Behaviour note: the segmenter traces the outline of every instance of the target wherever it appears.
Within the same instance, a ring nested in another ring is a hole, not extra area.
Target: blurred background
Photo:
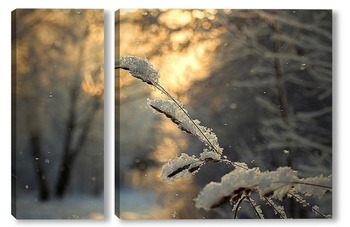
[[[18,9],[12,12],[12,147],[12,214],[18,219],[37,219],[56,218],[60,219],[103,218],[103,182],[104,177],[103,166],[103,113],[104,71],[103,67],[104,55],[104,16],[103,10],[57,9]]]
[[[131,55],[147,58],[160,73],[160,84],[178,100],[184,104],[192,118],[200,120],[202,125],[213,129],[229,160],[246,162],[250,167],[258,166],[262,171],[274,170],[280,166],[289,166],[297,171],[300,177],[332,174],[332,11],[328,10],[189,10],[185,9],[177,10],[144,9],[140,10],[121,10],[116,12],[116,56]],[[195,208],[193,200],[204,185],[212,181],[220,181],[221,176],[230,170],[223,164],[208,164],[202,167],[200,172],[190,179],[177,180],[172,186],[160,179],[162,165],[182,152],[198,156],[204,147],[196,138],[181,131],[167,118],[154,112],[146,105],[147,98],[164,97],[158,90],[129,75],[126,70],[116,70],[116,202],[117,214],[126,219],[176,219],[233,218],[232,206],[228,204],[207,212]],[[306,208],[292,200],[288,199],[279,204],[284,205],[288,218],[315,218],[310,208]],[[308,199],[311,204],[319,205],[322,212],[332,214],[332,194],[321,200]],[[244,204],[239,213],[239,218],[256,218],[252,208]],[[267,218],[278,218],[270,207],[260,201]]]

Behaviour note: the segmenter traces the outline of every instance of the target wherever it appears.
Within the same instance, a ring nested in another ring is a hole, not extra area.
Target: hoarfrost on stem
[[[221,155],[217,153],[212,150],[209,150],[205,148],[201,154],[200,152],[200,160],[204,160],[202,161],[209,160],[220,161],[221,159]]]
[[[180,156],[173,159],[168,162],[167,164],[163,165],[162,170],[162,179],[171,183],[177,178],[184,177],[184,178],[188,178],[190,177],[198,171],[200,167],[204,162],[200,160],[194,156],[190,156],[184,153],[183,152]]]
[[[221,191],[222,187],[220,183],[214,182],[210,182],[212,183],[207,184],[200,193],[198,197],[195,199],[194,199],[196,207],[206,209],[204,210],[209,211],[213,205],[214,205],[220,201],[222,197],[222,193]]]
[[[159,75],[158,70],[156,70],[152,64],[145,58],[141,58],[134,56],[124,56],[115,61],[115,68],[121,68],[129,71],[131,75],[149,84],[153,85],[158,84]]]
[[[269,198],[282,200],[291,193],[300,193],[307,196],[322,197],[327,191],[331,191],[331,177],[324,177],[321,175],[317,177],[307,178],[300,178],[297,176],[297,172],[288,167],[281,167],[274,171],[266,171],[262,172],[257,168],[250,169],[238,168],[223,176],[220,183],[214,183],[212,182],[205,186],[194,201],[197,208],[202,208],[209,211],[226,198],[234,198],[241,197],[243,192],[257,191],[261,197],[269,197]]]
[[[200,125],[200,121],[196,119],[193,120],[189,117],[188,112],[183,106],[183,104],[176,100],[170,100],[158,98],[153,100],[148,99],[148,104],[154,109],[159,112],[164,114],[174,122],[182,130],[197,137],[204,144],[209,147],[210,151],[214,149],[218,155],[211,154],[211,158],[215,160],[220,160],[220,156],[223,152],[223,148],[221,148],[218,142],[218,139],[215,133],[209,128]],[[206,155],[209,155],[208,151]]]

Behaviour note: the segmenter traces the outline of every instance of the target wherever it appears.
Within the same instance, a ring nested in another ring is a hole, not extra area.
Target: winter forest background
[[[104,19],[103,10],[56,9],[52,10],[40,9],[18,9],[12,12],[12,106],[13,141],[12,160],[12,213],[16,218],[25,219],[34,218],[38,219],[55,218],[65,219],[94,218],[103,218],[103,188],[104,171],[103,129],[104,55]]]
[[[298,171],[299,175],[303,177],[332,174],[332,12],[325,10],[121,10],[116,13],[116,45],[116,56],[131,55],[147,58],[160,73],[160,82],[175,98],[183,103],[193,118],[200,119],[203,125],[213,128],[228,159],[247,163],[252,166],[258,166],[262,171],[275,169],[280,166],[289,166]],[[198,209],[194,205],[193,200],[204,185],[212,181],[220,181],[221,176],[228,172],[225,165],[209,164],[203,167],[199,174],[189,179],[182,179],[170,185],[160,179],[161,166],[181,152],[197,155],[202,151],[202,144],[189,135],[181,131],[170,121],[161,115],[155,114],[147,105],[147,98],[162,96],[160,92],[131,77],[127,72],[116,70],[116,77],[116,181],[116,208],[122,218],[130,219],[147,218],[232,218],[231,206],[223,206],[208,212]],[[295,218],[314,217],[310,210],[291,200],[285,200],[282,204],[290,215]],[[326,213],[332,213],[332,195],[330,194],[323,199],[309,201],[316,204]],[[251,218],[252,214],[246,208],[239,218]],[[270,217],[275,218],[272,211]]]

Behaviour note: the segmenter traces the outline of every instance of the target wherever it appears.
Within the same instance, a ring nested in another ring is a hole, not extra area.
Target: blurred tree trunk
[[[30,141],[31,151],[33,158],[36,176],[38,184],[39,192],[39,200],[41,201],[45,201],[49,200],[49,188],[48,188],[45,174],[44,169],[42,164],[41,151],[40,138],[37,132],[32,132],[31,134]]]
[[[101,103],[100,97],[96,96],[92,97],[90,111],[87,112],[84,118],[79,122],[77,114],[79,108],[77,104],[80,91],[80,86],[81,82],[77,81],[71,90],[71,100],[65,134],[65,140],[63,149],[62,163],[59,170],[59,175],[58,180],[56,185],[56,189],[55,193],[56,197],[61,198],[64,196],[68,186],[71,174],[77,155],[80,153],[89,133],[95,114],[99,108]]]
[[[56,191],[55,193],[58,198],[62,198],[66,190],[69,180],[75,157],[70,153],[72,153],[71,148],[73,133],[75,129],[76,125],[75,123],[76,119],[76,113],[75,107],[76,109],[79,87],[76,85],[71,89],[70,94],[71,101],[70,105],[68,117],[65,132],[65,137],[63,151],[62,163],[59,169],[59,175],[56,187]]]
[[[63,197],[65,194],[69,181],[71,175],[71,171],[73,166],[74,158],[70,157],[69,155],[65,155],[62,163],[60,169],[58,181],[56,187],[56,191],[55,193],[57,198],[63,198]]]

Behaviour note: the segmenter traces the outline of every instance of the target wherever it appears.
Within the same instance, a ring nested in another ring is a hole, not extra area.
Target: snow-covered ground
[[[158,196],[153,192],[129,187],[127,188],[120,188],[120,217],[123,219],[146,219],[150,218],[154,215],[153,211],[160,208],[160,204],[157,204],[158,200]]]
[[[103,196],[98,197],[74,195],[75,196],[68,196],[64,199],[60,200],[53,199],[47,202],[39,202],[35,195],[17,196],[16,202],[16,206],[17,210],[16,217],[18,219],[104,219],[104,207]]]

